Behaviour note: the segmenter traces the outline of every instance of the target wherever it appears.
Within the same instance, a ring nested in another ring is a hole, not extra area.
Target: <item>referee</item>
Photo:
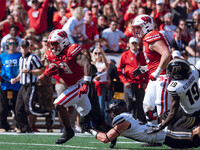
[[[13,84],[19,81],[20,81],[21,87],[18,94],[16,104],[15,111],[16,109],[16,119],[18,123],[22,133],[32,132],[28,120],[28,115],[34,115],[38,116],[49,115],[49,112],[40,109],[40,107],[36,107],[35,102],[36,104],[37,96],[37,87],[38,75],[42,74],[42,69],[43,67],[38,57],[35,55],[29,52],[29,43],[27,40],[23,40],[21,44],[21,50],[22,56],[19,61],[19,68],[20,72],[16,78],[11,79],[11,84]]]

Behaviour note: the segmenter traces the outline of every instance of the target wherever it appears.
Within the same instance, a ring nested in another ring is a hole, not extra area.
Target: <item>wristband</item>
[[[97,138],[97,134],[100,133],[92,129],[90,129],[91,134],[96,138]]]
[[[163,69],[159,67],[158,67],[155,72],[152,73],[152,75],[156,78],[159,76]]]
[[[92,77],[90,76],[84,76],[84,81],[89,82],[91,82]]]

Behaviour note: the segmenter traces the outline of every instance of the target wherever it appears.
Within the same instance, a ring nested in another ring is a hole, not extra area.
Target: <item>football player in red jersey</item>
[[[75,43],[70,45],[67,35],[65,31],[57,29],[51,32],[48,38],[48,43],[50,47],[46,52],[46,57],[50,64],[46,68],[43,73],[39,78],[42,79],[45,77],[52,76],[58,81],[61,80],[66,84],[68,88],[60,95],[58,97],[54,102],[55,107],[60,118],[63,123],[65,130],[63,134],[56,142],[58,144],[64,143],[70,139],[74,136],[74,132],[70,124],[68,113],[66,107],[70,106],[74,106],[74,107],[81,116],[83,116],[86,121],[85,127],[90,125],[90,119],[95,124],[100,125],[104,130],[109,130],[110,126],[106,125],[104,119],[100,116],[96,116],[99,114],[94,113],[91,109],[91,104],[88,97],[89,87],[88,87],[91,81],[91,63],[87,57],[81,53],[81,47]]]
[[[146,89],[143,104],[144,111],[148,122],[154,121],[152,120],[157,120],[158,117],[161,117],[168,113],[170,107],[170,103],[169,96],[167,92],[167,85],[168,85],[170,81],[168,77],[166,75],[166,68],[168,64],[171,59],[171,54],[169,45],[167,41],[163,35],[159,32],[155,30],[154,29],[154,25],[153,20],[150,16],[146,15],[138,15],[133,21],[131,28],[133,32],[133,34],[140,38],[142,38],[143,44],[143,49],[147,65],[136,69],[133,73],[134,77],[148,70],[149,81]],[[157,109],[157,114],[156,112]]]

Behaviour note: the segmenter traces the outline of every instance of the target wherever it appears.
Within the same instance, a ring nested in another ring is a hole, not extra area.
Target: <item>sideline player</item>
[[[71,127],[69,119],[69,115],[65,107],[71,106],[75,106],[74,107],[80,115],[84,117],[85,121],[85,126],[90,126],[90,120],[92,120],[94,124],[102,127],[102,130],[108,131],[111,127],[105,123],[104,118],[95,113],[91,109],[91,105],[88,96],[89,89],[89,85],[91,81],[91,64],[89,60],[86,56],[81,53],[81,47],[77,44],[70,44],[67,35],[65,31],[57,29],[51,32],[48,38],[48,43],[50,47],[46,52],[46,57],[50,64],[46,68],[42,75],[41,74],[40,79],[50,76],[54,76],[55,79],[59,81],[60,79],[64,80],[64,81],[68,88],[61,94],[58,97],[54,102],[57,112],[64,126],[65,130],[63,134],[56,142],[56,144],[60,144],[64,143],[70,139],[74,136],[74,132]],[[115,144],[116,140],[114,143]]]
[[[169,110],[170,104],[169,96],[167,92],[167,85],[170,83],[169,78],[166,77],[166,68],[168,64],[171,59],[171,55],[169,45],[167,41],[163,35],[159,32],[155,30],[154,31],[154,26],[153,19],[148,15],[138,15],[133,21],[131,28],[133,32],[134,35],[140,38],[142,38],[143,44],[143,49],[147,65],[148,66],[142,66],[133,71],[133,76],[137,76],[142,73],[148,71],[149,81],[147,87],[145,91],[145,95],[143,103],[143,106],[147,121],[149,122],[156,123],[157,118],[161,116],[166,115]]]
[[[161,130],[159,132],[150,134],[146,133],[145,131],[152,127],[151,126],[147,124],[143,125],[137,120],[135,120],[131,114],[127,112],[126,104],[123,100],[115,99],[114,99],[107,105],[107,109],[106,110],[109,114],[112,120],[113,128],[111,129],[106,133],[93,129],[89,129],[88,132],[94,136],[95,138],[104,143],[107,143],[112,140],[121,135],[122,136],[138,141],[142,142],[159,143],[164,144],[172,148],[188,148],[199,147],[200,145],[200,127],[198,127],[193,130],[185,132],[186,131],[178,131]]]

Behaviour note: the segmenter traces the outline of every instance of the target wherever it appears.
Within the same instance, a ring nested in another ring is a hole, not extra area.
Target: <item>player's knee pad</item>
[[[193,147],[199,147],[200,145],[200,138],[197,134],[193,136]]]

